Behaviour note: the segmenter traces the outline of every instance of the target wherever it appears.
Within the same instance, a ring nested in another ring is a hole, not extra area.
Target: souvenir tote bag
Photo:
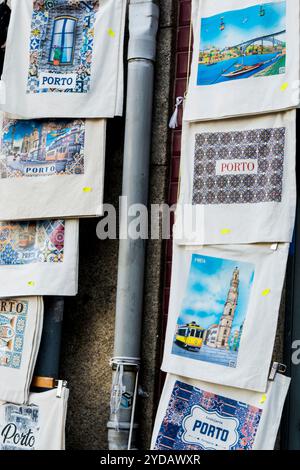
[[[54,220],[23,222],[0,222],[0,297],[8,297],[42,295],[50,295],[73,296],[77,294],[78,282],[78,234],[79,222],[75,220]]]
[[[271,112],[299,106],[299,0],[293,0],[229,0],[225,2],[218,0],[193,0],[192,9],[192,19],[194,34],[194,42],[191,74],[184,115],[184,119],[190,121],[217,119],[240,115],[244,115]]]
[[[56,389],[41,393],[34,393],[30,394],[28,404],[22,406],[9,403],[2,403],[0,406],[0,450],[65,450],[65,428],[69,390],[63,386],[62,395],[58,398]]]
[[[106,120],[61,119],[57,120],[16,120],[0,114],[1,137],[0,144],[0,203],[0,220],[22,220],[93,216],[102,216],[105,158]]]
[[[0,399],[3,401],[10,401],[13,403],[22,404],[28,401],[29,386],[31,382],[36,359],[36,352],[39,347],[41,337],[43,317],[43,298],[31,297],[26,298],[4,299],[0,300]]]
[[[296,152],[296,111],[281,112],[257,117],[223,120],[207,123],[185,123],[183,128],[181,166],[181,186],[174,233],[177,243],[216,244],[230,244],[268,242],[288,242],[292,240],[295,216],[296,198],[295,156]]]
[[[168,375],[166,380],[158,410],[152,440],[152,449],[166,451],[175,450],[273,450],[279,427],[284,404],[290,383],[290,379],[277,373],[274,381],[268,383],[268,388],[265,394],[215,385],[205,382],[191,380],[178,376]]]
[[[12,12],[6,45],[6,52],[2,80],[2,86],[5,97],[3,109],[11,114],[26,118],[41,118],[52,117],[107,118],[122,114],[123,98],[123,50],[126,4],[126,0],[22,0],[24,1],[12,0]]]
[[[264,392],[266,389],[276,332],[279,309],[286,267],[289,244],[260,245],[244,245],[193,247],[189,246],[185,247],[174,245],[172,275],[168,321],[164,354],[162,367],[163,371],[188,377],[229,386]]]

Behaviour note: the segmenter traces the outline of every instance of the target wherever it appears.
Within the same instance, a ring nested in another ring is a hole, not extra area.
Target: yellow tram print
[[[175,341],[177,345],[187,349],[195,351],[201,348],[203,343],[203,338],[205,329],[200,326],[195,323],[197,322],[192,322],[185,325],[177,326]]]

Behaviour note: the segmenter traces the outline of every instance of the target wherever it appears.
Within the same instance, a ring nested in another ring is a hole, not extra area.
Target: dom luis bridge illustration
[[[286,30],[284,29],[273,33],[255,37],[232,46],[221,49],[214,47],[200,51],[199,56],[198,79],[198,85],[209,85],[225,81],[229,81],[234,79],[274,75],[285,72],[286,47],[285,36]]]

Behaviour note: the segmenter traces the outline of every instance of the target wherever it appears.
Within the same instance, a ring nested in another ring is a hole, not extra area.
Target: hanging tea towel
[[[263,113],[293,108],[299,105],[299,0],[279,0],[262,2],[261,0],[228,0],[224,2],[217,0],[193,0],[192,9],[192,18],[194,37],[192,68],[184,115],[184,120],[193,121],[226,118],[233,116]]]
[[[295,166],[296,144],[296,111],[281,112],[257,117],[223,120],[207,123],[185,123],[183,127],[181,165],[181,185],[174,234],[177,243],[204,244],[233,244],[267,242],[291,242],[293,234],[296,204],[296,183]]]
[[[42,295],[50,295],[73,296],[77,294],[78,284],[78,236],[79,222],[75,219],[68,220],[52,220],[25,222],[0,222],[0,297],[8,297]]]
[[[31,383],[42,333],[43,315],[43,299],[40,297],[26,297],[28,298],[2,299],[0,302],[0,401],[10,401],[17,404],[23,404],[27,402],[29,394],[29,388]]]
[[[250,245],[210,246],[198,247],[174,245],[171,287],[168,322],[162,370],[167,372],[223,385],[265,392],[276,334],[278,315],[286,268],[289,244],[268,245],[254,244]]]
[[[290,379],[277,373],[274,382],[268,382],[268,388],[266,394],[225,387],[204,382],[196,381],[177,376],[168,375],[163,391],[155,423],[152,441],[152,449],[164,451],[203,450],[273,450],[279,427],[284,404],[290,383]]]
[[[57,391],[56,389],[41,393],[30,393],[28,405],[17,405],[10,403],[2,403],[0,406],[0,450],[65,450],[65,429],[69,389],[63,388],[61,397],[57,397]]]
[[[9,118],[0,113],[0,202],[0,220],[20,220],[85,217],[93,217],[102,215],[103,209],[103,200],[106,130],[106,120],[84,120],[80,119],[56,120],[18,120]]]
[[[32,0],[12,0],[12,13],[8,33],[4,66],[2,79],[6,89],[6,99],[3,110],[23,118],[70,117],[89,118],[107,118],[122,114],[123,100],[123,51],[126,5],[126,0],[87,0],[83,1],[65,0],[46,1]]]

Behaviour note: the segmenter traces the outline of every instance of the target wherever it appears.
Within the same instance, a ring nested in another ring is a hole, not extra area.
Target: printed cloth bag
[[[173,248],[173,264],[168,321],[162,371],[219,384],[262,392],[266,390],[276,331],[281,297],[285,274],[289,244],[224,245],[200,247],[192,246],[181,247],[175,244]]]
[[[0,201],[0,220],[21,220],[92,216],[102,216],[105,158],[106,120],[84,120],[80,119],[56,120],[17,120],[9,118],[0,113]]]
[[[296,111],[281,112],[257,117],[233,119],[206,123],[187,123],[183,126],[181,168],[181,185],[174,234],[177,243],[216,244],[230,244],[268,242],[288,242],[292,240],[295,216],[296,194],[295,158],[296,150]]]
[[[25,405],[18,405],[10,403],[0,403],[0,450],[65,450],[65,429],[69,391],[67,388],[63,387],[61,397],[57,397],[57,391],[56,389],[41,393],[33,393],[29,395],[29,402]]]
[[[268,382],[268,388],[265,394],[215,385],[210,383],[191,380],[178,376],[168,375],[166,380],[157,414],[152,441],[152,449],[165,451],[192,450],[273,450],[279,427],[284,404],[290,383],[290,379],[277,373],[274,382]]]
[[[191,74],[183,120],[193,121],[225,118],[233,116],[263,113],[293,108],[299,105],[299,0],[279,0],[262,2],[261,0],[228,0],[224,2],[217,0],[192,0],[192,17],[194,36],[194,42]]]
[[[0,222],[0,297],[8,297],[42,295],[73,296],[77,294],[78,284],[78,236],[79,222],[75,219],[65,220],[52,220],[25,222]]]
[[[26,297],[28,298],[4,299],[0,300],[0,397],[1,401],[10,401],[17,404],[23,404],[28,401],[29,391],[41,339],[43,320],[43,301],[42,297]]]
[[[23,118],[84,118],[108,118],[122,114],[123,102],[123,51],[126,5],[126,0],[11,0],[12,13],[8,33],[4,66],[2,80],[3,110]]]

